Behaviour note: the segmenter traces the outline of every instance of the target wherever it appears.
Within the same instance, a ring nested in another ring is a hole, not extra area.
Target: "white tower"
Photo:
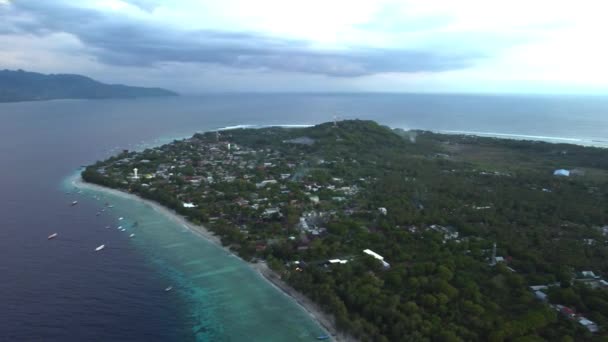
[[[231,151],[229,150],[231,150],[231,144],[229,143],[227,143],[227,150]]]
[[[334,115],[333,120],[333,124],[334,128],[337,128],[338,124],[337,125],[338,119],[337,115]]]
[[[138,174],[138,169],[136,168],[134,168],[133,171],[134,176],[132,177],[135,179],[139,179]]]

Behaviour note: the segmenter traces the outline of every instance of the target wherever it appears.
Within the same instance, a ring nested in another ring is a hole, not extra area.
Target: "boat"
[[[120,218],[117,220],[121,221],[125,218],[121,217],[118,217]]]
[[[129,237],[132,238],[136,235],[133,233],[132,234],[131,233]]]
[[[120,230],[124,227],[121,226],[118,226],[117,229]]]
[[[171,291],[173,288],[174,287],[170,286],[166,288],[165,287],[164,291],[167,292]]]
[[[78,204],[78,201],[73,201],[71,204],[71,206],[74,206]]]
[[[124,232],[127,230],[124,228],[122,228],[121,231]]]
[[[100,251],[104,249],[105,247],[105,245],[103,244],[101,245],[96,248],[95,247],[95,251]]]
[[[49,235],[47,239],[50,240],[56,238],[58,235],[58,233],[54,233],[50,235]]]
[[[109,226],[104,227],[107,229],[108,229],[111,227]]]
[[[320,335],[319,337],[318,335],[316,339],[319,340],[327,340],[331,337],[328,335]]]

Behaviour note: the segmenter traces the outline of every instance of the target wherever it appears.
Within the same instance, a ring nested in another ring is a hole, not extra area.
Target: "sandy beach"
[[[315,303],[308,298],[285,283],[277,273],[270,269],[264,261],[253,263],[245,262],[255,270],[268,282],[273,286],[289,297],[301,307],[331,335],[334,341],[346,341],[344,342],[357,341],[352,337],[347,335],[337,330],[333,316],[326,313]],[[136,195],[86,182],[79,177],[72,181],[73,186],[77,187],[106,193],[136,201],[148,205],[158,212],[164,215],[173,221],[185,227],[200,236],[238,257],[235,253],[221,243],[221,239],[216,235],[205,227],[201,225],[196,225],[190,222],[183,216],[153,201],[145,199]]]

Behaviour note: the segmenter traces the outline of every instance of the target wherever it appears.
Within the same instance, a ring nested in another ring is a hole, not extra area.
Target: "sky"
[[[452,93],[539,93],[608,94],[608,47],[603,36],[608,30],[608,1],[517,0],[443,0],[302,0],[0,0],[0,69],[21,69],[46,73],[78,73],[109,83],[164,87],[188,94],[215,92],[425,92]]]

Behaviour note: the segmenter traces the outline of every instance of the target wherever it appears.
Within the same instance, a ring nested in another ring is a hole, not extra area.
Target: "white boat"
[[[73,201],[71,204],[71,206],[76,206],[74,205],[78,204],[78,201]]]
[[[105,245],[103,244],[101,245],[96,248],[95,247],[95,251],[100,251],[104,249],[105,247]]]
[[[117,229],[120,230],[124,227],[121,226],[118,226]]]
[[[135,236],[135,234],[133,233],[131,234],[130,235],[131,238]]]
[[[122,221],[124,218],[123,217],[119,217],[119,221]]]
[[[121,231],[124,232],[127,230],[124,228],[122,228]]]
[[[164,291],[167,292],[171,291],[173,288],[174,287],[170,286],[166,288],[165,287]]]
[[[58,235],[58,233],[54,233],[50,235],[49,235],[47,239],[50,240],[56,238]]]

